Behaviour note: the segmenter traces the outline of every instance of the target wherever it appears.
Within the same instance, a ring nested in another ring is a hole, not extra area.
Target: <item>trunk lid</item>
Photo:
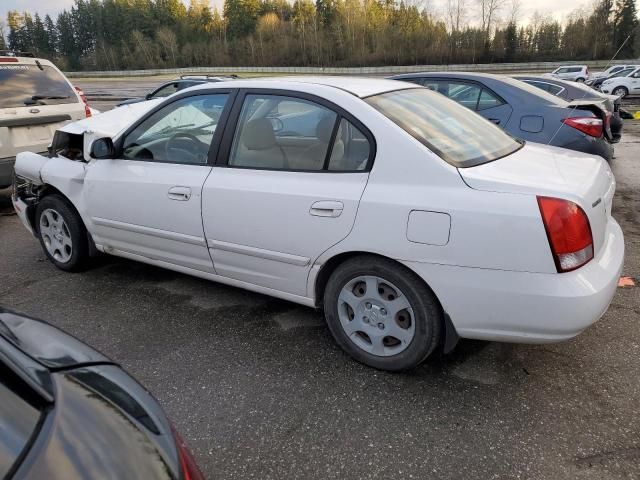
[[[537,144],[528,143],[523,148],[508,156],[490,163],[468,168],[459,169],[460,175],[468,186],[477,190],[510,193],[549,196],[570,200],[579,205],[588,216],[594,241],[594,256],[599,252],[604,242],[606,227],[611,211],[612,201],[615,190],[615,180],[609,166],[602,158],[569,150]]]

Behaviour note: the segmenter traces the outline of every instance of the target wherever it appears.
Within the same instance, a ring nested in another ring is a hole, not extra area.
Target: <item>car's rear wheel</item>
[[[586,80],[584,78],[580,77],[581,78],[577,78],[576,81],[576,82],[580,83],[584,83]]]
[[[404,267],[390,260],[372,256],[361,256],[349,260],[339,266],[330,277],[325,290],[324,301],[325,316],[330,330],[339,345],[356,360],[378,369],[393,371],[405,370],[417,366],[431,354],[440,342],[443,315],[441,308],[434,294],[419,277]]]
[[[625,98],[629,93],[628,89],[625,87],[621,86],[615,88],[612,93],[613,95],[618,96],[622,98]]]
[[[84,269],[88,262],[89,252],[86,229],[80,217],[70,204],[65,199],[58,195],[50,195],[43,198],[36,209],[36,230],[43,249],[48,258],[59,268],[66,271],[76,271]]]

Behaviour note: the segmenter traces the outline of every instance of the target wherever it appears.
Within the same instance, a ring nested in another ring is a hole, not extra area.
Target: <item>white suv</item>
[[[606,94],[612,94],[623,98],[629,95],[636,95],[640,94],[640,66],[634,70],[623,76],[615,76],[604,81],[601,86],[601,91]]]
[[[584,82],[589,78],[589,68],[585,65],[574,65],[572,66],[562,66],[554,70],[551,74],[546,75],[558,78],[569,81]]]
[[[12,182],[14,161],[17,153],[24,151],[46,152],[56,130],[68,121],[74,121],[90,116],[91,112],[87,104],[83,93],[72,85],[60,70],[47,60],[24,56],[16,56],[8,52],[0,51],[0,189],[10,186]]]

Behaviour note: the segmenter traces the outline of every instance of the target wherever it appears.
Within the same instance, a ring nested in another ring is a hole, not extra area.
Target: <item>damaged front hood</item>
[[[100,132],[101,136],[107,136],[114,138],[152,108],[161,103],[163,99],[155,99],[147,101],[141,102],[134,104],[121,106],[95,116],[90,117],[76,122],[70,123],[60,128],[59,131],[74,134],[83,134],[87,132]]]

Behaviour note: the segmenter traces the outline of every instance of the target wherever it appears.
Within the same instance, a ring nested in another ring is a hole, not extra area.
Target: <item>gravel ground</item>
[[[154,393],[193,449],[206,478],[414,479],[640,479],[640,287],[620,288],[603,319],[571,342],[537,347],[463,340],[452,354],[434,359],[409,374],[388,374],[369,369],[350,360],[333,342],[320,314],[296,305],[130,261],[105,257],[84,274],[68,274],[54,268],[15,216],[0,216],[0,304],[46,319],[71,332],[118,361]],[[627,254],[623,275],[640,276],[640,126],[628,125],[613,165],[618,181],[614,212],[625,233]],[[7,192],[0,193],[5,212],[9,211]]]

